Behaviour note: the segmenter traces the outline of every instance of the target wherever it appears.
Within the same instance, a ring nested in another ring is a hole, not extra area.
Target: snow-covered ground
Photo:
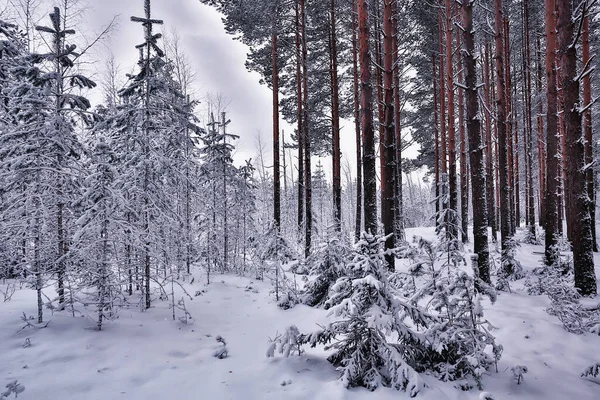
[[[404,393],[382,388],[373,393],[363,389],[346,390],[337,379],[337,373],[327,361],[324,350],[307,348],[302,357],[266,358],[268,339],[292,323],[304,331],[314,331],[317,323],[326,321],[327,311],[301,306],[285,311],[276,306],[269,284],[232,276],[216,276],[209,288],[199,283],[185,286],[190,293],[206,291],[185,304],[195,321],[187,325],[172,320],[172,312],[167,301],[157,301],[151,310],[141,313],[135,306],[120,311],[119,318],[106,324],[102,333],[94,330],[95,322],[87,315],[74,318],[67,312],[46,314],[50,323],[46,329],[25,328],[21,315],[36,315],[35,292],[26,289],[16,292],[11,301],[0,304],[0,383],[4,384],[16,379],[27,388],[18,398],[39,400],[94,399],[160,400],[237,399],[396,399],[409,397]],[[600,400],[600,383],[579,377],[584,368],[600,360],[600,337],[589,334],[579,336],[565,332],[558,319],[544,312],[549,303],[547,296],[529,296],[523,289],[523,281],[512,284],[513,293],[502,293],[494,305],[486,304],[485,316],[498,329],[493,332],[504,351],[497,373],[493,371],[484,380],[485,389],[497,399],[568,400]],[[478,399],[481,393],[476,390],[465,392],[455,388],[452,383],[441,383],[431,377],[424,377],[429,386],[418,398],[430,400],[457,399]],[[542,246],[519,247],[518,256],[526,269],[538,267]],[[227,341],[229,357],[222,359],[213,358],[218,334]],[[512,379],[511,367],[524,364],[528,369],[524,383],[518,386]],[[421,228],[408,233],[432,237],[432,230]],[[595,265],[600,266],[600,256]]]

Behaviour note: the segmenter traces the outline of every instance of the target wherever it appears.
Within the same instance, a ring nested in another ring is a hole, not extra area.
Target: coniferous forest
[[[600,1],[587,0],[135,0],[135,15],[120,15],[127,7],[111,0],[106,6],[84,0],[0,0],[0,301],[0,398],[47,399],[370,399],[600,399],[600,259],[596,222],[600,142]],[[234,79],[227,71],[237,70],[256,79],[252,91],[267,90],[270,106],[259,108],[273,130],[256,134],[257,127],[239,123],[228,105],[258,109],[240,101],[243,87],[208,95],[198,92],[202,74],[189,55],[211,60],[221,69],[219,83]],[[224,50],[199,54],[177,27],[193,24],[191,14],[168,19],[156,12],[156,5],[211,15],[217,24],[193,26],[201,40],[228,37]],[[137,29],[127,66],[105,49],[126,38],[121,31],[123,24]],[[112,18],[98,32],[89,26],[96,8],[108,7]],[[225,65],[224,57],[236,45],[246,52],[246,64]],[[252,152],[244,143],[255,140]]]

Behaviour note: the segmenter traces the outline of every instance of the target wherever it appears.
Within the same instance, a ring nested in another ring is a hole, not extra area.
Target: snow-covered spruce
[[[430,358],[425,368],[430,369],[441,380],[450,380],[467,379],[466,387],[475,386],[482,388],[482,374],[498,361],[502,352],[502,346],[496,344],[494,336],[490,333],[491,325],[483,316],[482,300],[485,295],[494,303],[496,298],[495,290],[484,282],[449,263],[449,256],[446,243],[435,244],[420,238],[410,251],[413,263],[409,268],[410,273],[416,281],[417,289],[410,299],[410,304],[425,304],[427,312],[436,316],[438,323],[430,328],[433,333],[432,345],[435,351],[428,354]],[[463,256],[454,256],[455,259]]]
[[[279,306],[284,309],[288,309],[295,306],[299,302],[296,285],[288,279],[282,265],[295,258],[295,254],[288,243],[279,232],[273,223],[261,241],[257,243],[258,257],[258,261],[261,266],[258,272],[261,276],[266,273],[267,277],[272,281],[275,298]]]
[[[303,303],[312,306],[316,306],[323,305],[327,300],[331,286],[335,283],[340,276],[344,266],[348,261],[351,250],[337,237],[332,237],[324,243],[317,247],[306,260],[306,265],[309,271],[309,277],[301,296]]]
[[[112,152],[111,144],[103,136],[99,136],[94,146],[90,166],[92,170],[85,183],[86,189],[82,196],[75,205],[84,211],[77,222],[78,228],[73,238],[74,250],[73,259],[86,267],[79,272],[78,282],[83,289],[81,299],[85,304],[92,304],[96,306],[96,313],[97,329],[101,331],[104,319],[111,319],[116,311],[116,306],[122,302],[121,285],[111,265],[111,261],[116,258],[114,251],[117,243],[118,233],[125,223],[118,217],[123,200],[117,187],[117,171],[115,167],[116,155]]]
[[[496,272],[497,278],[496,288],[499,290],[510,291],[510,281],[515,281],[525,277],[522,266],[516,257],[516,251],[520,244],[514,237],[512,237],[506,241],[506,248],[502,250],[500,266]]]
[[[383,239],[363,233],[361,240],[355,245],[353,262],[347,265],[341,278],[332,286],[327,304],[335,320],[320,330],[311,334],[299,334],[289,342],[297,346],[308,343],[313,347],[320,343],[335,351],[328,359],[341,371],[341,379],[346,387],[362,386],[373,390],[382,385],[406,391],[413,397],[425,386],[419,374],[427,371],[442,380],[463,380],[460,386],[466,389],[476,386],[482,389],[482,374],[498,361],[502,353],[502,346],[496,344],[489,330],[491,326],[483,317],[482,294],[476,293],[474,279],[465,272],[442,263],[436,268],[437,257],[429,267],[412,269],[422,275],[418,289],[413,296],[405,300],[395,296],[387,279],[384,256],[380,245]],[[421,249],[430,249],[429,254],[448,255],[445,250],[439,251],[428,241],[420,241]],[[482,282],[483,291],[494,301],[496,292]],[[296,331],[288,328],[287,334]],[[272,348],[267,354],[274,354]]]

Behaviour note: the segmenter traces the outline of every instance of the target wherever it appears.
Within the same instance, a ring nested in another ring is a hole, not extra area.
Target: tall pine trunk
[[[473,23],[473,2],[468,1],[463,3],[462,7],[465,49],[463,56],[464,68],[466,72],[466,96],[467,128],[469,139],[470,160],[471,168],[473,223],[474,251],[477,255],[478,277],[485,282],[490,284],[488,237],[487,220],[486,179],[484,159],[484,150],[481,132],[481,123],[478,115],[479,111],[477,80],[475,57],[475,41]]]
[[[596,195],[594,185],[594,171],[593,167],[588,167],[586,171],[587,192],[590,200],[590,213],[594,252],[598,251],[596,232]],[[585,146],[585,165],[591,166],[593,161],[592,147],[593,143],[592,130],[592,112],[591,108],[587,108],[583,115],[583,123]],[[589,15],[586,15],[584,21],[582,39],[583,67],[587,68],[591,60],[590,51],[590,38]],[[583,107],[588,107],[592,103],[591,88],[591,79],[588,73],[583,79]]]
[[[365,231],[372,234],[377,234],[377,203],[376,180],[376,162],[373,121],[371,74],[370,37],[369,14],[368,0],[358,0],[359,54],[361,75],[360,73],[361,97],[361,118],[363,150],[364,188],[364,219]]]
[[[393,236],[394,230],[394,207],[395,203],[394,199],[395,189],[394,179],[395,171],[395,150],[394,146],[395,138],[395,129],[394,122],[395,118],[394,107],[394,84],[393,73],[394,65],[393,61],[394,39],[393,14],[392,0],[384,0],[383,19],[383,32],[384,36],[383,43],[383,102],[384,112],[383,127],[384,131],[383,144],[383,152],[381,156],[383,158],[382,183],[382,196],[381,213],[384,232],[384,236],[387,236],[385,243],[385,249],[393,249],[395,240]],[[394,270],[394,256],[390,253],[386,255],[387,268],[392,271]]]
[[[582,126],[582,118],[579,93],[580,83],[577,74],[576,25],[572,13],[573,4],[571,0],[564,0],[559,2],[558,19],[558,37],[562,86],[564,95],[564,109],[565,133],[567,145],[566,158],[566,178],[565,191],[567,202],[566,214],[572,243],[575,286],[583,296],[595,295],[597,291],[596,277],[594,267],[593,242],[589,202],[585,168],[585,153]]]
[[[403,207],[403,197],[402,188],[403,184],[402,167],[402,148],[401,125],[400,94],[400,76],[401,70],[398,37],[398,3],[396,0],[393,4],[393,21],[394,33],[393,43],[394,53],[393,63],[395,66],[393,75],[394,83],[394,90],[395,138],[394,143],[395,149],[395,201],[394,208],[395,219],[394,228],[396,245],[398,245],[405,239]]]
[[[545,192],[547,179],[546,178],[546,144],[544,138],[544,112],[542,96],[539,96],[537,114],[537,140],[538,156],[539,194],[539,216],[540,226],[545,228],[546,220],[546,199]],[[542,92],[543,66],[542,68],[541,49],[540,38],[536,34],[536,92],[541,94]]]
[[[490,65],[490,45],[486,41],[485,48],[485,74],[484,78],[485,80],[484,93],[486,110],[485,115],[485,121],[486,167],[486,192],[488,216],[488,225],[492,231],[492,237],[495,243],[497,230],[496,219],[496,213],[494,187],[494,171],[492,131],[492,115],[491,88]]]
[[[546,28],[546,74],[547,78],[546,91],[547,102],[546,123],[546,150],[547,154],[546,171],[545,206],[546,210],[545,217],[545,264],[554,265],[558,260],[556,251],[558,228],[558,210],[559,204],[558,197],[559,181],[558,172],[559,168],[558,155],[558,112],[557,75],[555,57],[556,59],[556,27],[555,0],[545,0],[546,14],[545,24]]]
[[[297,3],[295,6],[295,39],[296,61],[297,107],[297,133],[298,151],[297,155],[298,161],[298,182],[297,205],[297,219],[298,237],[301,238],[304,219],[304,136],[303,119],[304,115],[303,108],[303,76],[302,68],[303,64],[302,59],[301,33],[300,22],[300,7]]]
[[[440,178],[440,129],[438,123],[438,101],[437,78],[437,73],[435,53],[432,56],[432,66],[433,88],[434,116],[435,151],[435,161],[434,171],[435,177],[435,195],[436,229],[437,230],[439,222],[437,217],[440,212],[440,184],[439,186]]]
[[[352,0],[352,51],[353,73],[354,116],[356,151],[357,177],[356,180],[356,200],[355,223],[355,239],[359,240],[362,229],[362,217],[363,189],[362,184],[363,180],[362,163],[362,148],[360,116],[360,93],[359,82],[358,59],[357,19],[356,0]]]
[[[278,6],[275,2],[272,18],[272,24],[271,41],[272,49],[271,53],[272,75],[272,92],[273,144],[274,185],[273,194],[273,207],[274,213],[273,217],[276,229],[279,230],[281,225],[281,210],[280,157],[279,150],[280,146],[279,119],[279,76],[277,38],[277,22]],[[225,116],[223,113],[223,122],[225,130]],[[227,212],[226,206],[223,212]],[[226,225],[223,230],[227,231]],[[225,241],[225,246],[227,245],[227,241]],[[225,251],[224,257],[227,257]]]
[[[458,199],[456,155],[455,109],[454,89],[453,46],[453,39],[452,35],[453,31],[452,8],[452,4],[451,0],[445,0],[446,10],[446,70],[448,110],[448,150],[449,162],[448,166],[450,218],[449,219],[449,232],[452,238],[458,238]]]
[[[436,183],[440,187],[441,207],[442,213],[446,213],[448,206],[447,185],[446,187],[448,169],[447,158],[447,141],[446,118],[446,90],[445,69],[443,24],[442,17],[441,7],[438,15],[439,35],[440,57],[439,79],[440,87],[440,124],[441,168],[440,180]]]
[[[338,67],[337,41],[336,28],[336,4],[335,0],[331,0],[331,7],[330,11],[331,23],[331,56],[331,74],[332,96],[332,126],[333,149],[332,153],[333,181],[334,224],[337,231],[341,233],[341,217],[342,213],[341,202],[341,161],[340,138],[339,98]]]
[[[306,23],[306,17],[305,0],[300,0],[301,22],[302,51],[303,81],[302,85],[303,99],[303,128],[304,150],[304,174],[305,212],[305,256],[309,255],[311,250],[312,232],[312,200],[311,165],[311,144],[309,130],[310,123],[309,119],[308,102],[308,79],[307,50]]]
[[[465,130],[464,111],[465,113],[464,98],[465,94],[463,88],[459,86],[458,91],[458,111],[460,151],[460,176],[461,198],[461,218],[462,242],[465,243],[469,242],[468,235],[468,225],[469,181],[467,139],[465,135]],[[464,77],[463,68],[460,67],[460,58],[458,61],[458,78],[460,83],[462,84]],[[456,47],[461,50],[461,32],[457,29],[456,38]]]
[[[507,149],[509,144],[507,136],[506,92],[505,77],[504,55],[503,18],[502,0],[494,0],[495,6],[495,41],[496,49],[497,111],[498,149],[498,165],[499,181],[500,209],[501,221],[500,226],[502,251],[506,250],[511,235],[510,216],[510,199],[509,176],[509,170]]]
[[[531,51],[530,36],[529,13],[529,0],[523,0],[523,25],[525,47],[524,62],[524,77],[525,91],[524,89],[526,122],[524,143],[526,162],[526,180],[527,210],[526,215],[530,238],[535,241],[536,239],[535,206],[535,200],[533,184],[533,153],[532,149],[533,145],[532,100],[531,69]]]

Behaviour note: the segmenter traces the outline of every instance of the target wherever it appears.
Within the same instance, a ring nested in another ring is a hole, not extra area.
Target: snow
[[[141,313],[132,299],[132,308],[120,310],[118,319],[107,323],[103,332],[95,331],[94,308],[90,308],[89,315],[73,317],[67,312],[45,312],[50,324],[44,329],[26,328],[18,332],[25,324],[21,319],[22,313],[36,315],[35,292],[27,289],[17,290],[11,301],[0,303],[0,387],[16,380],[27,388],[18,399],[102,400],[111,399],[143,400],[162,399],[376,399],[380,400],[408,398],[408,394],[383,387],[372,393],[364,389],[346,390],[338,379],[338,374],[326,359],[327,353],[321,348],[306,348],[301,356],[266,358],[270,339],[294,323],[301,332],[312,332],[327,321],[327,311],[299,305],[285,312],[277,307],[269,283],[233,276],[217,276],[211,286],[183,284],[188,292],[207,291],[185,304],[195,322],[186,325],[172,319],[168,301],[156,301],[154,307]],[[494,306],[487,300],[482,301],[486,318],[496,327],[492,332],[505,349],[496,374],[494,370],[484,378],[484,390],[495,399],[559,400],[564,399],[591,400],[600,399],[600,386],[596,382],[579,377],[583,370],[600,359],[600,337],[592,334],[574,335],[564,330],[557,318],[545,312],[550,303],[547,296],[530,296],[525,293],[522,280],[511,284],[512,293],[501,293]],[[475,390],[464,392],[455,388],[453,383],[442,383],[429,376],[422,376],[428,387],[417,398],[429,400],[473,400],[484,398],[483,392]],[[522,245],[518,250],[517,256],[527,271],[539,266],[541,246]],[[222,346],[215,338],[220,335],[227,341],[229,356],[220,360],[212,355]],[[528,371],[521,386],[514,381],[511,367],[526,366]],[[414,233],[430,239],[435,236],[431,228],[418,228],[406,233],[409,239]],[[31,346],[23,347],[28,338]],[[600,258],[597,254],[596,265],[600,265]],[[246,290],[249,285],[256,290]]]

